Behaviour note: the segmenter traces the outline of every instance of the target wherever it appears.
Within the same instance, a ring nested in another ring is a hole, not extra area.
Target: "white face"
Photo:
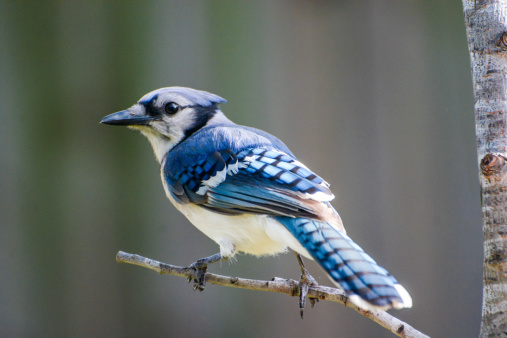
[[[172,88],[162,88],[149,93],[144,96],[134,105],[127,111],[134,116],[144,116],[149,115],[155,117],[145,125],[137,125],[129,126],[130,128],[140,130],[148,139],[152,145],[156,156],[160,163],[166,153],[187,136],[189,132],[194,131],[206,125],[209,120],[213,118],[226,119],[217,107],[208,109],[201,107],[211,105],[205,95],[214,95],[204,92],[198,92],[201,96],[196,96],[192,97],[187,93],[183,94]]]
[[[152,92],[140,99],[138,103],[127,110],[135,115],[144,115],[148,113],[147,108],[151,109],[153,113],[157,113],[157,118],[149,123],[149,126],[131,126],[131,128],[140,129],[142,132],[157,133],[161,136],[165,137],[176,143],[180,141],[184,136],[186,130],[190,129],[194,125],[196,118],[196,114],[194,108],[184,108],[192,105],[186,97],[175,93],[169,92],[159,94],[154,100],[150,100],[157,94]],[[181,108],[173,113],[167,113],[164,107],[172,102]]]

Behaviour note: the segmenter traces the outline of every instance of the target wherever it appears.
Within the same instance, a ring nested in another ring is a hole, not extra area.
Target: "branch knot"
[[[480,166],[481,171],[483,175],[488,176],[496,174],[502,172],[506,170],[506,164],[507,158],[502,155],[498,154],[486,154],[481,161]]]
[[[497,40],[495,44],[498,47],[503,51],[507,51],[507,32],[503,32],[499,38]]]

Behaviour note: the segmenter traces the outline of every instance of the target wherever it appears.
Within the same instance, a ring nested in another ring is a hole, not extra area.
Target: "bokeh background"
[[[432,337],[475,337],[479,333],[482,286],[482,239],[471,78],[461,2],[442,0],[414,1],[317,1],[0,1],[0,337],[285,337],[392,337],[385,329],[340,304],[321,302],[300,320],[296,297],[211,286],[201,293],[194,292],[184,279],[114,262],[117,250],[136,253],[173,264],[187,265],[199,258],[217,252],[217,246],[187,222],[166,200],[150,144],[134,131],[98,124],[102,116],[127,108],[146,93],[160,87],[178,85],[210,91],[229,100],[222,110],[235,122],[263,129],[281,138],[303,162],[330,182],[336,197],[334,203],[350,235],[411,292],[415,307],[391,313]],[[240,255],[236,264],[214,264],[210,272],[258,279],[299,278],[299,269],[293,254],[262,258]],[[331,285],[313,263],[307,263],[321,284]]]

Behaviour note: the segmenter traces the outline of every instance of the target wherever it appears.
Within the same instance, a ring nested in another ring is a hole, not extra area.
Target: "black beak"
[[[139,125],[148,125],[154,118],[150,116],[142,115],[138,115],[132,114],[129,110],[126,110],[111,114],[103,118],[100,123],[112,125],[128,126]]]

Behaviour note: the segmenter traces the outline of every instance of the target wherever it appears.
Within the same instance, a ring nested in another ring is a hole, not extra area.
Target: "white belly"
[[[233,256],[236,251],[240,251],[254,255],[272,255],[287,251],[288,247],[310,259],[311,257],[292,234],[281,224],[271,217],[266,215],[242,214],[244,215],[230,216],[224,215],[212,212],[204,208],[191,204],[177,204],[169,194],[169,198],[175,207],[187,217],[191,223],[220,246],[220,251],[222,255],[228,257]]]

